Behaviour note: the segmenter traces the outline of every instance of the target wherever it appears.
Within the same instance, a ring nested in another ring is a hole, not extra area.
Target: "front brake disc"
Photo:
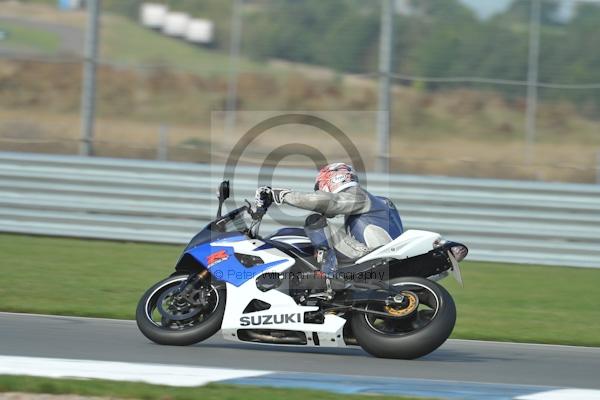
[[[190,319],[198,315],[202,311],[202,307],[193,307],[186,301],[180,304],[173,303],[178,300],[174,295],[177,288],[175,287],[162,293],[157,302],[157,309],[164,319],[172,321],[180,321]],[[164,307],[165,303],[168,303],[168,307]]]

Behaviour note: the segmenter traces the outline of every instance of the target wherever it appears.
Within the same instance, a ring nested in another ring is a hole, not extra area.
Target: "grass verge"
[[[181,246],[175,246],[27,236],[0,234],[0,247],[2,280],[0,284],[0,311],[106,317],[132,319],[138,299],[147,288],[172,272],[172,267],[181,250]],[[458,309],[458,320],[453,336],[457,338],[600,346],[600,270],[472,262],[465,262],[462,269],[466,287],[460,288],[448,278],[443,283],[454,296]]]
[[[209,400],[257,400],[280,399],[291,400],[320,399],[325,400],[334,399],[369,400],[384,399],[389,400],[398,399],[408,400],[413,398],[389,396],[369,395],[352,395],[300,389],[284,389],[212,384],[200,387],[184,388],[125,382],[116,382],[100,380],[81,380],[59,379],[0,375],[0,392],[16,392],[58,394],[71,394],[117,398],[134,398],[148,400],[194,400],[198,399]]]
[[[40,52],[46,54],[56,53],[60,45],[60,39],[55,33],[49,32],[42,29],[36,29],[29,27],[25,27],[17,23],[4,21],[0,21],[0,30],[7,33],[8,37],[0,42],[0,46],[12,49],[21,49]]]
[[[111,15],[103,21],[107,25],[107,29],[103,30],[103,40],[102,57],[112,61],[136,64],[157,64],[200,72],[209,72],[221,75],[228,72],[229,54],[196,46],[178,39],[167,37],[157,32],[147,29],[128,19],[118,16]],[[259,71],[268,67],[263,63],[252,61],[242,56],[238,68],[245,71]]]

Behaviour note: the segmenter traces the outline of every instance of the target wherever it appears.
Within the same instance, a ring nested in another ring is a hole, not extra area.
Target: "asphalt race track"
[[[413,361],[376,359],[359,349],[314,349],[229,343],[218,337],[197,345],[186,347],[159,346],[150,342],[138,332],[134,321],[0,313],[0,356],[26,356],[167,364],[310,373],[321,373],[399,378],[412,378],[460,381],[600,389],[600,348],[451,340],[429,356]]]

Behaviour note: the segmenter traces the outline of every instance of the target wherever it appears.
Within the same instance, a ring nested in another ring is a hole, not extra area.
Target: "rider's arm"
[[[296,207],[330,216],[355,214],[367,211],[370,206],[368,197],[364,191],[351,189],[340,193],[333,193],[321,191],[317,191],[308,193],[304,192],[291,191],[283,196],[283,202]]]

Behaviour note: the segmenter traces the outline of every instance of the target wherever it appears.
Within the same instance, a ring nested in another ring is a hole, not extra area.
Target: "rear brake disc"
[[[411,314],[416,311],[419,305],[419,301],[418,297],[415,293],[408,291],[403,291],[398,295],[394,297],[394,302],[385,306],[384,305],[384,310],[391,315],[395,317],[402,317],[407,316]]]

